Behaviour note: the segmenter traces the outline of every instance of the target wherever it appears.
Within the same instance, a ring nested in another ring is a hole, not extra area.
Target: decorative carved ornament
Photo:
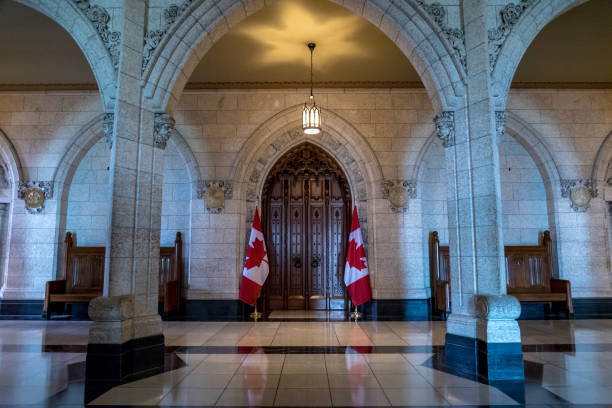
[[[507,4],[500,12],[501,24],[495,28],[489,29],[488,34],[489,62],[490,73],[492,73],[494,69],[504,43],[511,31],[513,26],[519,21],[521,16],[527,8],[533,4],[538,0],[520,0],[518,4],[512,3]]]
[[[457,55],[460,63],[465,71],[467,71],[467,63],[465,47],[465,38],[464,33],[461,29],[447,27],[446,22],[446,10],[441,4],[436,2],[431,4],[428,4],[421,0],[415,0],[437,24],[440,28],[441,32],[445,37]]]
[[[112,149],[113,143],[113,137],[114,117],[114,113],[105,113],[103,119],[103,129],[106,143],[110,150]]]
[[[18,198],[25,200],[26,210],[32,214],[40,214],[44,208],[44,201],[53,197],[53,181],[19,181],[18,190]]]
[[[506,112],[502,111],[497,111],[496,110],[495,115],[496,138],[497,142],[499,142],[500,141],[505,132],[505,128],[507,117],[507,116]]]
[[[406,212],[408,208],[409,199],[413,199],[416,198],[416,182],[409,180],[386,180],[382,182],[382,194],[384,198],[389,200],[392,211],[396,213]]]
[[[120,51],[119,47],[121,38],[121,33],[117,31],[111,31],[109,25],[111,17],[107,10],[97,5],[91,5],[89,0],[73,0],[79,10],[81,10],[92,24],[103,42],[109,53],[112,63],[116,71],[118,67]]]
[[[487,320],[515,320],[520,316],[521,310],[521,306],[519,302],[515,297],[507,295],[476,295],[475,304],[476,314],[480,319]]]
[[[215,180],[198,181],[198,199],[204,199],[207,211],[211,213],[221,213],[225,206],[225,200],[233,198],[233,185],[231,181]]]
[[[165,149],[168,141],[173,130],[175,125],[175,120],[170,116],[164,113],[156,113],[154,120],[154,140],[155,146],[161,149]]]
[[[455,130],[454,111],[444,111],[439,114],[435,116],[433,120],[436,128],[436,133],[438,137],[442,142],[444,147],[450,147],[455,145]]]
[[[167,32],[169,28],[184,12],[193,2],[195,0],[184,0],[180,5],[172,4],[164,10],[163,15],[164,21],[162,26],[160,29],[148,31],[144,37],[142,67],[142,72],[144,73],[155,51],[161,42],[164,36]]]
[[[591,199],[598,196],[598,192],[594,185],[593,181],[590,179],[561,179],[561,193],[562,197],[570,199],[570,205],[573,210],[577,212],[585,212],[590,206]]]

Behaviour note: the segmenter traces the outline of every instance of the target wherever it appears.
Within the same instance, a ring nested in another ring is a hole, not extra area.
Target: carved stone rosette
[[[409,200],[416,198],[416,182],[409,180],[384,180],[382,183],[382,194],[383,198],[388,199],[390,204],[391,210],[395,213],[402,213],[407,211]]]
[[[205,201],[206,208],[208,212],[217,214],[222,212],[225,206],[225,200],[233,198],[233,184],[231,181],[215,180],[204,180],[198,182],[198,190],[197,195],[199,199],[204,199]]]
[[[175,125],[175,121],[170,115],[163,113],[156,113],[154,120],[154,142],[156,147],[161,149],[165,149],[168,141],[170,137]]]
[[[103,128],[105,140],[107,145],[109,149],[112,149],[113,143],[113,137],[114,117],[114,113],[105,113],[103,119]]]
[[[561,185],[561,193],[562,197],[570,199],[570,207],[577,212],[585,212],[590,206],[591,199],[598,196],[598,192],[594,185],[593,180],[589,179],[561,179],[560,183]]]
[[[455,128],[454,111],[444,111],[439,114],[435,116],[433,120],[436,128],[436,133],[438,137],[442,142],[444,147],[451,147],[455,145]]]
[[[26,210],[32,214],[40,214],[44,208],[44,203],[46,199],[51,199],[53,195],[53,181],[19,181],[18,188],[18,198],[25,200]]]
[[[504,43],[511,31],[513,26],[519,21],[521,16],[527,8],[533,4],[538,0],[520,0],[518,4],[512,3],[508,3],[500,12],[501,24],[495,28],[489,29],[488,34],[489,62],[490,73],[492,73],[494,69]]]
[[[109,25],[111,17],[107,10],[97,5],[91,5],[89,0],[73,0],[78,9],[82,11],[83,13],[92,24],[108,51],[115,69],[118,68],[120,52],[119,46],[121,41],[121,33],[117,31],[111,31]]]

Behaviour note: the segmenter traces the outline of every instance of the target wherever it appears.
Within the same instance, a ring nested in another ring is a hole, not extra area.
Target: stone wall
[[[323,123],[334,134],[342,135],[361,166],[367,193],[360,215],[367,224],[368,252],[376,298],[423,298],[428,297],[427,232],[438,228],[443,242],[449,241],[446,236],[445,167],[442,147],[436,139],[425,149],[433,133],[431,105],[424,90],[339,90],[327,89],[314,92],[323,109]],[[165,153],[161,245],[172,245],[176,231],[184,231],[187,295],[191,298],[236,298],[250,211],[245,200],[248,177],[236,170],[254,158],[255,152],[273,137],[272,122],[283,121],[282,130],[299,126],[298,115],[292,119],[306,95],[306,90],[185,91],[174,114],[177,130],[192,151],[200,180],[233,182],[233,198],[226,200],[225,210],[219,214],[209,213],[196,191],[197,180],[192,179],[184,157],[171,142]],[[550,181],[533,146],[518,144],[510,128],[499,144],[505,236],[507,244],[534,244],[539,230],[551,228],[557,241],[560,277],[572,279],[575,296],[611,296],[607,213],[603,194],[593,199],[587,212],[575,212],[559,190],[559,180]],[[598,148],[612,128],[612,91],[512,90],[508,103],[509,112],[535,133],[558,167],[557,179],[589,179]],[[62,155],[90,121],[101,115],[100,97],[94,92],[50,92],[43,94],[0,93],[0,127],[16,147],[27,180],[51,180]],[[14,200],[11,233],[11,257],[2,294],[7,298],[42,298],[45,281],[53,278],[56,272],[58,224],[56,197],[48,200],[43,214],[27,214],[22,200]],[[86,154],[76,170],[69,193],[66,228],[77,232],[79,245],[101,245],[103,241],[103,186],[108,149],[101,140]],[[373,168],[387,180],[417,182],[417,193],[404,212],[393,212]],[[329,151],[344,165],[338,152]]]

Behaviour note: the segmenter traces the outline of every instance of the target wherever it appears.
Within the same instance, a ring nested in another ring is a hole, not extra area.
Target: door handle
[[[311,264],[312,268],[318,268],[320,264],[321,259],[319,254],[315,254],[312,259],[312,260]]]

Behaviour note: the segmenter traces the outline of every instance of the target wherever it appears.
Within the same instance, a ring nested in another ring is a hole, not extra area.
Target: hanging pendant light
[[[316,44],[311,42],[307,44],[310,51],[310,96],[308,101],[304,105],[302,120],[302,126],[305,134],[318,134],[321,130],[321,114],[320,107],[316,105],[313,93],[313,54]]]

